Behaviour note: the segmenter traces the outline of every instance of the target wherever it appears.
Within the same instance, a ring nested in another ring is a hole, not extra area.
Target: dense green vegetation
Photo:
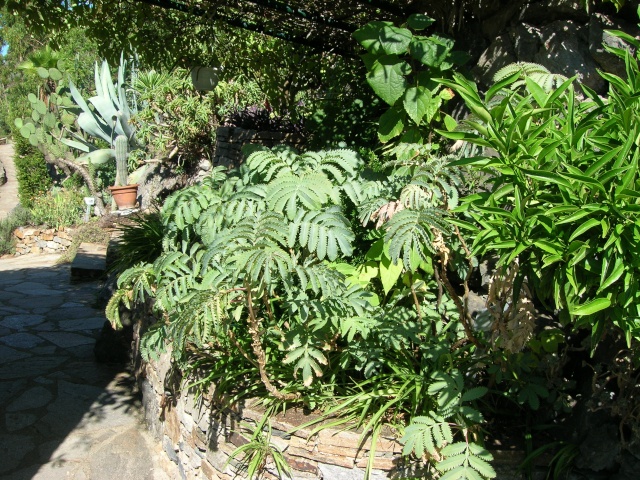
[[[183,387],[205,392],[213,382],[221,409],[247,396],[263,397],[269,414],[296,404],[318,412],[344,428],[361,428],[363,438],[376,439],[387,425],[404,445],[403,456],[442,480],[495,478],[487,445],[505,429],[523,431],[530,455],[561,445],[555,472],[569,466],[561,452],[571,452],[572,408],[608,410],[620,424],[620,445],[630,449],[639,442],[640,416],[637,412],[640,328],[638,243],[640,75],[637,39],[621,32],[609,32],[631,48],[607,48],[625,64],[626,76],[600,73],[610,86],[605,99],[572,78],[566,79],[534,64],[513,64],[499,71],[492,86],[484,93],[461,70],[467,55],[454,49],[454,41],[434,31],[434,19],[414,13],[402,24],[378,20],[355,29],[354,38],[365,50],[362,66],[351,58],[221,26],[213,45],[177,39],[155,65],[122,56],[115,80],[107,61],[65,64],[63,52],[30,44],[22,50],[29,62],[21,70],[30,90],[4,96],[19,120],[12,123],[29,143],[18,141],[22,203],[48,223],[63,222],[80,197],[56,189],[40,200],[51,184],[45,160],[67,175],[76,172],[94,197],[108,199],[103,189],[114,180],[114,138],[127,145],[126,169],[132,175],[157,161],[179,175],[213,152],[215,126],[230,122],[280,126],[309,135],[309,149],[247,147],[245,162],[235,171],[214,168],[202,182],[169,195],[158,213],[138,217],[125,227],[117,265],[118,289],[106,308],[109,319],[118,326],[122,307],[139,311],[152,319],[142,339],[142,354],[147,360],[168,349],[188,381]],[[194,92],[187,80],[188,68],[165,69],[177,47],[221,65],[219,83],[211,93]],[[269,428],[264,421],[237,455],[247,454],[249,470],[256,473],[265,458],[252,454],[269,443]],[[470,114],[454,118],[450,101],[458,97]],[[163,12],[159,18],[186,20],[185,12]],[[138,16],[150,6],[130,1],[130,10]],[[470,304],[486,288],[480,311]],[[118,38],[117,45],[142,31],[138,28]],[[274,457],[281,473],[287,470],[282,457]],[[91,8],[114,8],[97,1]],[[12,36],[24,28],[16,21]]]

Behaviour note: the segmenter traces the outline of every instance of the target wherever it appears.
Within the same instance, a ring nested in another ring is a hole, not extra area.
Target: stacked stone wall
[[[13,232],[13,235],[17,240],[15,251],[16,256],[32,253],[60,253],[66,251],[72,242],[72,230],[62,227],[58,228],[20,227]]]
[[[168,354],[164,353],[159,359],[142,364],[139,354],[135,354],[139,383],[142,393],[147,424],[169,459],[177,464],[182,480],[216,479],[226,480],[247,478],[239,463],[242,455],[231,459],[234,450],[248,443],[253,430],[263,417],[264,411],[258,400],[250,400],[225,410],[214,399],[214,387],[200,396],[184,390],[178,393],[172,391],[173,386],[186,383],[175,377]],[[270,420],[272,435],[270,443],[278,448],[291,468],[291,479],[296,480],[363,480],[371,446],[370,437],[361,443],[361,435],[357,431],[326,428],[317,433],[312,430],[318,425],[304,426],[319,417],[294,409],[290,409],[284,414],[278,414]],[[428,478],[422,464],[404,460],[401,455],[402,447],[391,431],[384,431],[377,443],[371,479],[378,480],[397,478]],[[521,452],[494,452],[494,465],[501,480],[514,480],[523,478],[517,469],[523,458]],[[265,479],[278,479],[274,463],[267,462]]]
[[[304,146],[305,142],[304,138],[297,134],[277,132],[249,130],[236,127],[219,127],[216,131],[216,140],[214,166],[224,166],[230,168],[234,168],[239,166],[243,161],[241,150],[244,145],[249,144],[253,144],[262,145],[270,148],[279,145],[285,144],[293,147],[299,150]]]

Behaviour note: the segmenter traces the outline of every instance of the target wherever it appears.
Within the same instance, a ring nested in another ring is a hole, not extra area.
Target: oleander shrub
[[[619,426],[620,448],[633,450],[640,441],[640,415],[638,411],[640,358],[640,265],[637,254],[640,244],[640,192],[639,159],[640,89],[639,40],[621,32],[609,31],[635,48],[635,55],[628,49],[606,47],[626,65],[626,76],[599,73],[610,85],[607,99],[572,79],[562,79],[533,64],[515,64],[498,73],[499,80],[483,95],[473,83],[459,75],[440,82],[463,98],[472,114],[458,124],[449,118],[447,131],[439,132],[450,139],[466,141],[488,150],[484,153],[452,163],[486,175],[486,190],[464,197],[451,220],[470,240],[470,254],[497,259],[497,274],[489,291],[488,310],[495,364],[487,370],[493,384],[509,394],[505,397],[558,428],[564,424],[571,412],[609,411]],[[549,317],[543,324],[535,319],[537,309]]]

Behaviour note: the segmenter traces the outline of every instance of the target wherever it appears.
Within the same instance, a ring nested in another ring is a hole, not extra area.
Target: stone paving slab
[[[99,278],[105,274],[106,268],[106,256],[107,248],[105,245],[90,243],[82,243],[79,247],[71,266],[71,273],[72,279],[76,281],[89,278]]]
[[[142,423],[141,407],[134,379],[125,366],[95,363],[93,347],[105,320],[103,311],[93,308],[101,285],[96,281],[71,284],[70,265],[56,265],[57,255],[27,255],[0,259],[0,478],[13,480],[108,479],[172,480],[181,478],[176,468],[173,475],[166,474],[172,467],[163,456],[161,446],[154,441]]]

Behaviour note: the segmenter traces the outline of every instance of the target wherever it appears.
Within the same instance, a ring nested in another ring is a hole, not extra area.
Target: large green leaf
[[[412,40],[410,46],[410,50],[411,56],[425,65],[431,67],[438,68],[444,62],[452,48],[453,42],[445,38],[434,35],[430,37],[415,36]]]
[[[385,294],[388,294],[395,285],[400,277],[403,269],[402,261],[398,261],[394,263],[386,256],[382,258],[379,267],[379,273]]]
[[[405,115],[399,108],[392,108],[382,114],[379,121],[378,136],[381,142],[385,143],[401,134],[404,130],[405,125],[404,122]]]
[[[408,115],[417,125],[421,124],[423,117],[432,109],[431,105],[435,103],[430,91],[424,87],[418,86],[420,87],[411,87],[406,90],[403,99],[404,108]]]
[[[384,26],[380,32],[380,39],[382,47],[385,53],[390,54],[401,54],[406,52],[413,36],[409,29],[392,26]]]
[[[390,105],[394,105],[397,100],[403,95],[407,85],[407,81],[404,75],[410,73],[410,66],[396,55],[384,55],[375,61],[372,68],[367,77],[367,81],[377,95]]]
[[[581,305],[576,306],[570,309],[570,314],[578,316],[590,315],[605,309],[611,306],[611,300],[607,298],[597,298],[593,300]]]
[[[423,30],[431,25],[436,21],[432,18],[431,18],[424,14],[419,13],[415,13],[410,15],[407,21],[407,25],[411,28],[415,30]]]
[[[357,30],[353,34],[354,38],[365,48],[371,53],[376,55],[383,53],[382,45],[380,39],[380,32],[382,28],[394,25],[390,22],[375,21],[369,23]]]

